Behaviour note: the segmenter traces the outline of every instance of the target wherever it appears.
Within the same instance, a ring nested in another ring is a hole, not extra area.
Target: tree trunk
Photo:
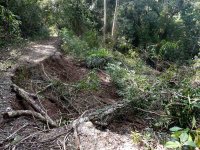
[[[108,1],[104,0],[104,20],[103,33],[103,41],[105,44],[106,40],[106,34],[107,20],[107,2]]]
[[[118,6],[118,0],[116,0],[115,10],[113,20],[112,30],[112,34],[110,35],[112,35],[112,39],[116,38],[115,37],[116,21],[117,20]]]
[[[92,1],[92,4],[90,6],[90,10],[94,10],[97,4],[97,0]]]

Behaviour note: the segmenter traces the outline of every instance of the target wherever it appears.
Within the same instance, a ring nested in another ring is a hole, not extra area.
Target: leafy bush
[[[119,95],[123,96],[124,100],[132,101],[135,107],[136,106],[140,107],[146,107],[143,105],[149,105],[147,100],[145,104],[140,101],[144,100],[142,99],[137,98],[139,97],[149,88],[149,84],[147,78],[144,76],[136,74],[135,71],[124,67],[122,67],[120,62],[117,63],[113,64],[108,64],[108,66],[106,68],[107,71],[110,75],[113,83],[118,87],[118,91]]]
[[[151,94],[150,96],[160,103],[162,107],[165,111],[167,115],[171,118],[169,123],[181,126],[182,127],[186,127],[190,126],[190,122],[191,122],[193,117],[197,117],[199,116],[200,106],[199,100],[200,96],[200,90],[197,86],[193,86],[191,81],[193,76],[195,75],[195,71],[191,68],[187,67],[178,68],[175,66],[171,66],[170,68],[160,75],[156,82],[151,87]]]
[[[119,42],[117,50],[121,51],[126,52],[130,49],[129,44],[133,47],[137,47],[141,49],[141,53],[147,52],[149,56],[157,58],[160,57],[165,60],[172,61],[183,61],[192,59],[199,51],[199,43],[200,25],[198,20],[200,16],[199,9],[197,1],[181,1],[181,3],[172,0],[167,3],[164,1],[147,0],[133,1],[129,0],[120,5],[119,10],[119,14],[118,18],[119,24],[119,34],[121,38]],[[154,45],[154,47],[151,46]]]
[[[148,72],[150,68],[147,67],[143,61],[139,56],[137,50],[138,49],[131,49],[125,54],[123,54],[118,51],[116,51],[112,52],[113,58],[115,61],[123,63],[121,65],[127,68],[129,68],[133,69],[136,73],[141,74],[145,73],[143,72]]]
[[[162,58],[165,60],[173,61],[177,61],[177,58],[181,58],[182,56],[182,50],[179,46],[178,43],[174,42],[162,41],[161,43],[161,47],[159,51],[159,54],[161,57]]]
[[[194,88],[190,86],[186,85],[188,86],[184,86],[180,88],[173,93],[172,92],[171,103],[170,101],[168,105],[166,105],[166,110],[168,114],[168,115],[172,116],[173,120],[173,122],[182,126],[182,127],[186,127],[190,125],[190,121],[191,122],[193,117],[198,117],[200,108],[200,102],[198,101],[200,97],[200,89],[198,88]]]
[[[73,32],[68,30],[69,29],[63,28],[60,32],[59,34],[61,38],[63,43],[62,43],[61,47],[64,52],[68,54],[70,54],[77,57],[84,57],[88,52],[89,48],[88,44],[84,41],[83,41],[78,37],[73,34]]]
[[[95,26],[96,22],[94,18],[94,14],[89,8],[89,6],[86,1],[83,2],[79,0],[58,0],[57,2],[56,0],[56,5],[57,9],[55,10],[56,18],[55,16],[55,21],[59,29],[66,28],[71,29],[75,35],[79,36],[81,35],[89,29],[91,29]],[[91,37],[91,33],[92,32],[88,33]],[[91,41],[91,38],[90,39]]]
[[[6,9],[5,7],[0,5],[0,47],[6,44],[6,43],[10,43],[20,39],[20,29],[19,27],[21,23],[18,19],[17,21],[17,16],[13,14],[10,10]]]
[[[179,127],[172,127],[174,128],[170,128],[171,133],[172,131],[171,137],[172,137],[171,141],[168,141],[165,145],[166,148],[175,149],[181,149],[185,148],[194,150],[196,148],[200,148],[200,129],[193,130],[188,128],[184,129]]]
[[[88,43],[89,48],[92,48],[99,47],[99,42],[98,35],[97,31],[93,30],[88,30],[90,31],[87,31],[83,34],[82,39],[83,40]]]
[[[79,90],[84,90],[89,91],[94,90],[98,90],[98,89],[100,86],[100,81],[98,77],[94,71],[93,71],[89,73],[86,78],[78,82],[77,86],[76,84],[76,89]]]
[[[115,49],[120,52],[124,54],[127,53],[131,48],[132,50],[132,46],[133,47],[129,41],[126,41],[128,40],[124,38],[126,37],[122,37],[117,39],[117,43],[115,45]]]
[[[88,56],[91,57],[111,57],[112,55],[112,54],[109,50],[102,48],[103,49],[99,49],[95,50],[95,49],[89,52],[88,51]]]
[[[20,1],[13,0],[9,0],[9,9],[16,15],[17,15],[19,20],[21,21],[20,28],[24,37],[43,36],[43,37],[48,36],[48,30],[46,26],[45,25],[43,17],[43,10],[40,5],[40,1],[38,0],[18,0]]]
[[[107,65],[107,63],[112,61],[112,53],[109,51],[105,49],[95,49],[93,50],[88,52],[88,55],[86,59],[86,63],[87,67],[92,68],[102,68]]]
[[[151,70],[149,70],[150,75],[142,75],[147,73],[143,70],[147,71],[145,67],[136,66],[137,62],[141,62],[137,59],[133,58],[138,57],[131,51],[128,57],[118,52],[113,53],[117,58],[116,63],[109,63],[106,69],[109,73],[111,77],[112,81],[118,88],[118,93],[126,100],[132,101],[135,107],[154,109],[159,109],[166,112],[169,118],[163,118],[165,121],[163,125],[167,127],[172,124],[179,125],[183,127],[189,126],[190,123],[193,117],[198,117],[200,105],[199,101],[200,95],[200,90],[197,86],[193,87],[191,83],[191,78],[196,72],[189,68],[184,67],[179,69],[175,66],[172,66],[163,73],[156,78],[155,79],[155,75],[153,75]],[[133,60],[131,61],[132,56]]]

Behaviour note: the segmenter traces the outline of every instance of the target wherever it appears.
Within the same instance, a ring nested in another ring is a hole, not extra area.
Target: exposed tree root
[[[27,103],[36,111],[38,112],[30,111],[23,110],[25,111],[22,110],[22,111],[7,112],[9,118],[10,117],[15,117],[21,115],[31,115],[36,117],[42,121],[49,123],[52,127],[56,127],[57,125],[48,115],[35,101],[32,97],[29,96],[32,94],[30,94],[23,89],[14,84],[13,83],[12,88],[19,96],[23,98],[23,100]]]
[[[50,119],[49,121],[49,118],[46,118],[39,113],[35,112],[36,111],[26,110],[15,110],[17,111],[13,111],[7,112],[3,114],[4,118],[8,118],[6,117],[12,118],[22,116],[33,116],[33,117],[38,119],[43,122],[48,124],[52,127],[57,127],[57,124],[53,121]]]
[[[42,135],[42,137],[40,141],[43,143],[43,142],[47,142],[52,141],[63,135],[68,134],[70,132],[75,131],[75,135],[77,135],[77,130],[76,130],[80,124],[81,124],[88,121],[92,121],[101,120],[107,116],[114,114],[116,111],[125,107],[128,106],[129,103],[127,102],[123,103],[118,103],[114,105],[108,106],[102,109],[96,110],[90,111],[92,112],[87,111],[82,114],[79,118],[73,121],[68,125],[64,127],[57,128],[48,133],[44,135]]]

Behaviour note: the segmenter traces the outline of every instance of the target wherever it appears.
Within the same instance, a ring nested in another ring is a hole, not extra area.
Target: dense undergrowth
[[[198,56],[188,65],[178,65],[174,63],[170,63],[169,67],[162,69],[165,71],[160,72],[149,66],[140,56],[135,50],[129,50],[129,52],[125,54],[107,49],[99,47],[94,47],[92,48],[88,46],[88,42],[82,38],[74,35],[66,29],[60,31],[60,35],[63,41],[62,46],[62,51],[67,54],[70,54],[84,61],[87,67],[95,69],[102,69],[106,71],[110,76],[112,81],[116,86],[118,90],[118,94],[126,101],[131,101],[133,108],[131,109],[139,108],[145,110],[154,111],[160,113],[161,117],[157,118],[157,121],[151,123],[154,129],[167,129],[174,126],[179,126],[184,128],[188,127],[192,129],[192,121],[195,119],[197,123],[196,128],[200,127],[199,126],[198,121],[199,121],[200,103],[199,72],[199,60]]]
[[[8,1],[1,1],[0,4],[0,47],[4,47],[10,45],[16,44],[21,45],[18,43],[23,43],[23,39],[31,38],[32,39],[42,39],[48,37],[49,35],[48,22],[44,19],[49,16],[48,11],[49,10],[48,5],[38,0],[33,1],[29,0],[22,0],[18,1],[10,0]]]

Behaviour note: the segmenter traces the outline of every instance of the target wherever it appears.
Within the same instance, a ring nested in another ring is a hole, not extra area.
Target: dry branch
[[[30,94],[23,89],[14,84],[13,83],[12,88],[17,94],[23,98],[23,100],[25,100],[33,109],[42,114],[45,115],[46,113],[33,99],[29,96]]]
[[[47,118],[46,118],[39,113],[35,112],[36,111],[26,110],[15,110],[17,111],[13,111],[7,112],[3,114],[4,118],[9,117],[9,118],[13,118],[21,116],[34,116],[32,117],[36,118],[45,123],[47,123],[51,126],[53,127],[57,127],[57,126],[54,121],[50,120]]]
[[[41,139],[41,142],[44,143],[50,141],[52,141],[63,135],[68,134],[70,132],[75,131],[75,133],[79,125],[85,122],[90,121],[100,120],[106,116],[110,115],[116,112],[117,110],[127,106],[129,103],[127,102],[125,103],[118,103],[114,105],[108,106],[102,109],[96,110],[90,111],[92,112],[87,111],[82,114],[79,118],[75,120],[65,127],[63,127],[57,128],[53,130],[47,134],[43,135]]]
[[[18,132],[27,126],[29,124],[26,124],[24,125],[18,129],[4,140],[2,141],[0,141],[0,146],[1,146],[5,143],[13,139],[15,135],[16,133],[17,135],[17,131]]]
[[[47,99],[53,103],[55,103],[55,105],[59,107],[68,112],[69,110],[68,109],[62,102],[55,98],[51,97],[46,97]]]
[[[45,87],[41,90],[36,93],[36,95],[40,94],[44,92],[54,84],[52,83],[51,83]]]
[[[13,83],[12,88],[17,94],[23,98],[23,100],[27,102],[31,107],[42,115],[45,116],[46,119],[53,124],[55,125],[53,126],[57,126],[56,124],[47,114],[34,100],[34,99],[29,96],[30,94],[23,89],[14,84]]]
[[[108,106],[104,108],[96,110],[87,111],[82,114],[79,118],[73,121],[68,125],[65,126],[67,127],[63,127],[57,128],[55,129],[43,136],[42,137],[41,142],[44,143],[49,141],[53,141],[59,137],[69,133],[73,131],[74,132],[75,130],[75,133],[79,125],[85,122],[90,121],[94,122],[95,121],[101,121],[102,119],[103,118],[107,116],[111,116],[115,113],[120,110],[125,109],[128,107],[133,107],[133,108],[144,112],[147,113],[154,114],[152,115],[165,116],[160,114],[159,114],[155,112],[150,111],[141,109],[136,107],[131,106],[131,102],[125,101],[124,102],[113,104],[115,105]],[[76,132],[75,135],[76,137]]]

